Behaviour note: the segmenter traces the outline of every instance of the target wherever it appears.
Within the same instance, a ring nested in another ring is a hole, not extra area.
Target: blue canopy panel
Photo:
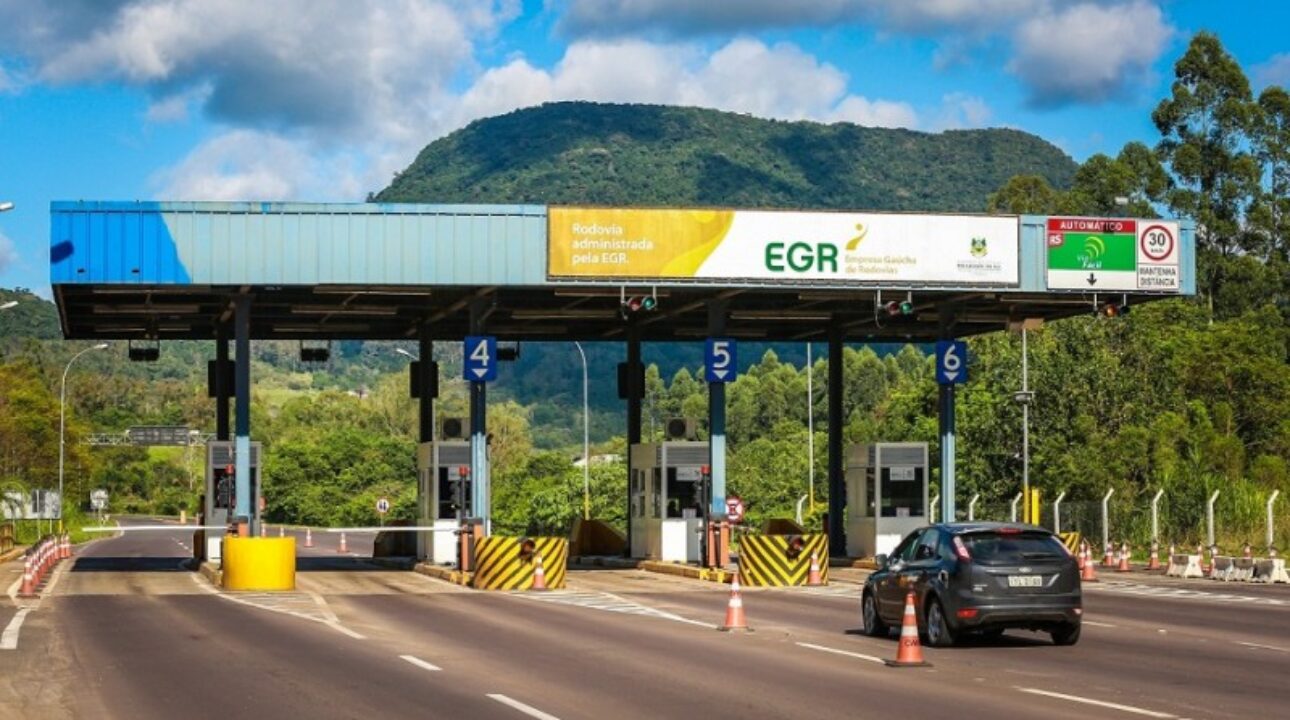
[[[51,284],[352,285],[539,285],[545,282],[546,209],[542,206],[467,206],[355,204],[121,202],[56,202],[51,205]]]

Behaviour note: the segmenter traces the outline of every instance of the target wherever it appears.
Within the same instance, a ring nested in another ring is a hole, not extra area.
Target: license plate
[[[1015,575],[1008,577],[1008,583],[1009,587],[1042,587],[1042,577],[1038,575]]]

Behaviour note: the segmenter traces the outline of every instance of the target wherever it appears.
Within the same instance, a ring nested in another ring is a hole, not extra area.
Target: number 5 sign
[[[706,343],[705,354],[706,380],[711,383],[724,383],[734,381],[737,372],[736,347],[736,340],[729,338],[709,338]]]
[[[942,385],[957,384],[964,384],[967,380],[967,354],[966,341],[938,341],[936,345],[936,368],[937,382]]]

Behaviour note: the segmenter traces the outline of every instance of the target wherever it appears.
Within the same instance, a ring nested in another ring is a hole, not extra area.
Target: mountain
[[[1015,174],[1039,174],[1055,187],[1068,187],[1078,165],[1059,148],[1034,135],[1011,129],[958,130],[935,133],[864,127],[848,123],[785,122],[701,108],[562,102],[543,105],[477,121],[426,146],[412,164],[372,199],[383,202],[584,204],[807,208],[981,212],[989,195]]]

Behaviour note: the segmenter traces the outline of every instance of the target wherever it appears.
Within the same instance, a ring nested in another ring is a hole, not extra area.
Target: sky
[[[1157,142],[1149,112],[1169,92],[1173,65],[1196,31],[1213,31],[1245,69],[1256,90],[1269,84],[1290,85],[1290,2],[1267,0],[590,0],[0,0],[0,199],[17,207],[0,215],[0,287],[26,287],[48,297],[49,202],[56,200],[262,200],[357,201],[382,188],[427,144],[477,119],[555,100],[658,103],[708,107],[779,119],[844,122],[936,132],[959,128],[1014,127],[1045,137],[1079,161],[1099,152],[1115,154],[1126,141]]]

